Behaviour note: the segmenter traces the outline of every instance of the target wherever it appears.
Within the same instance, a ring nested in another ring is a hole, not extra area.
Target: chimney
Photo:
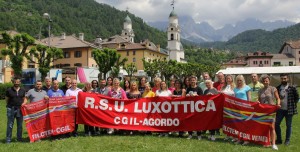
[[[79,39],[83,41],[84,41],[84,33],[79,33]]]
[[[160,44],[157,44],[157,51],[160,52]]]
[[[66,33],[64,31],[61,35],[61,40],[65,40],[66,38]]]
[[[103,41],[102,40],[100,36],[97,36],[94,43],[97,45],[101,45],[99,44]]]

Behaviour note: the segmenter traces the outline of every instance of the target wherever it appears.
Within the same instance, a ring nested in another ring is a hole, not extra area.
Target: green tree
[[[125,68],[125,69],[128,74],[128,75],[130,78],[131,79],[134,73],[137,72],[137,68],[135,64],[136,63],[129,63],[131,64],[127,64]]]
[[[29,54],[26,54],[26,58],[30,61],[36,64],[38,64],[39,68],[38,69],[41,74],[41,77],[42,81],[44,80],[50,70],[50,64],[57,59],[63,58],[63,51],[60,49],[51,47],[50,49],[49,47],[42,45],[38,44],[38,45],[30,49]]]
[[[157,61],[157,59],[151,60],[150,58],[147,62],[145,58],[142,59],[143,62],[144,70],[151,79],[152,81],[153,79],[156,75],[158,73],[159,69]]]
[[[4,56],[9,56],[10,60],[12,64],[11,66],[14,71],[14,76],[17,77],[21,77],[22,75],[22,69],[24,58],[27,54],[27,52],[26,51],[29,46],[34,45],[35,41],[34,38],[29,35],[25,33],[18,34],[12,37],[8,34],[6,33],[2,33],[3,40],[2,38],[2,40],[5,45],[8,47],[1,50],[1,54]]]
[[[112,72],[115,77],[116,73],[118,75],[120,68],[120,66],[123,66],[128,59],[127,58],[123,58],[121,61],[121,55],[116,52],[118,51],[114,49],[104,48],[103,50],[95,49],[92,51],[94,59],[95,60],[99,68],[99,71],[104,74],[104,79],[106,79],[106,74],[110,71]]]

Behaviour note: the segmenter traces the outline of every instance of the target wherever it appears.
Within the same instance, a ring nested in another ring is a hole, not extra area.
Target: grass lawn
[[[230,142],[223,141],[224,135],[218,137],[216,141],[208,141],[207,139],[203,139],[200,141],[195,139],[189,140],[185,138],[178,138],[174,136],[160,138],[156,135],[145,135],[147,136],[139,135],[128,136],[114,135],[111,136],[107,135],[102,135],[94,137],[83,137],[83,126],[80,124],[79,132],[79,136],[61,140],[56,140],[52,141],[48,139],[45,139],[40,142],[34,143],[29,143],[29,140],[26,129],[24,126],[23,139],[27,142],[20,143],[15,141],[16,139],[16,125],[15,123],[13,134],[13,140],[11,144],[5,144],[6,130],[6,121],[7,123],[6,115],[5,100],[0,100],[0,148],[0,152],[25,151],[40,151],[38,152],[47,151],[110,151],[179,151],[225,151],[236,152],[247,151],[245,152],[274,151],[270,148],[264,148],[258,145],[247,145],[249,146],[235,145]],[[296,115],[293,120],[293,131],[290,146],[279,145],[279,151],[300,151],[300,119],[298,115]],[[285,127],[282,128],[284,132],[283,137],[285,136]],[[260,128],[252,128],[256,130]],[[299,106],[297,110],[300,110]],[[284,126],[285,121],[282,125]]]

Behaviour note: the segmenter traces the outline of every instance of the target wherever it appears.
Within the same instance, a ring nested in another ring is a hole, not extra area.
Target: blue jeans
[[[277,138],[277,141],[282,141],[281,130],[280,125],[284,117],[285,117],[286,121],[286,140],[284,141],[290,141],[291,134],[292,130],[292,119],[293,115],[288,115],[288,111],[286,110],[279,109],[276,113],[275,129]]]
[[[16,117],[17,125],[17,140],[22,140],[22,129],[23,117],[21,111],[22,110],[18,107],[7,107],[7,127],[6,138],[6,142],[11,142],[13,126],[14,124],[14,120]]]

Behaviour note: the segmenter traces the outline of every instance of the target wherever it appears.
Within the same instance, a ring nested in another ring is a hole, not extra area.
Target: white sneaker
[[[110,135],[114,133],[114,129],[108,129],[108,134]]]
[[[272,149],[274,150],[278,150],[278,149],[277,145],[272,145]]]
[[[197,136],[198,140],[202,140],[201,134],[200,136]]]
[[[212,135],[211,138],[212,141],[215,141],[216,139],[214,135]]]
[[[187,139],[192,139],[192,135],[189,135]]]

